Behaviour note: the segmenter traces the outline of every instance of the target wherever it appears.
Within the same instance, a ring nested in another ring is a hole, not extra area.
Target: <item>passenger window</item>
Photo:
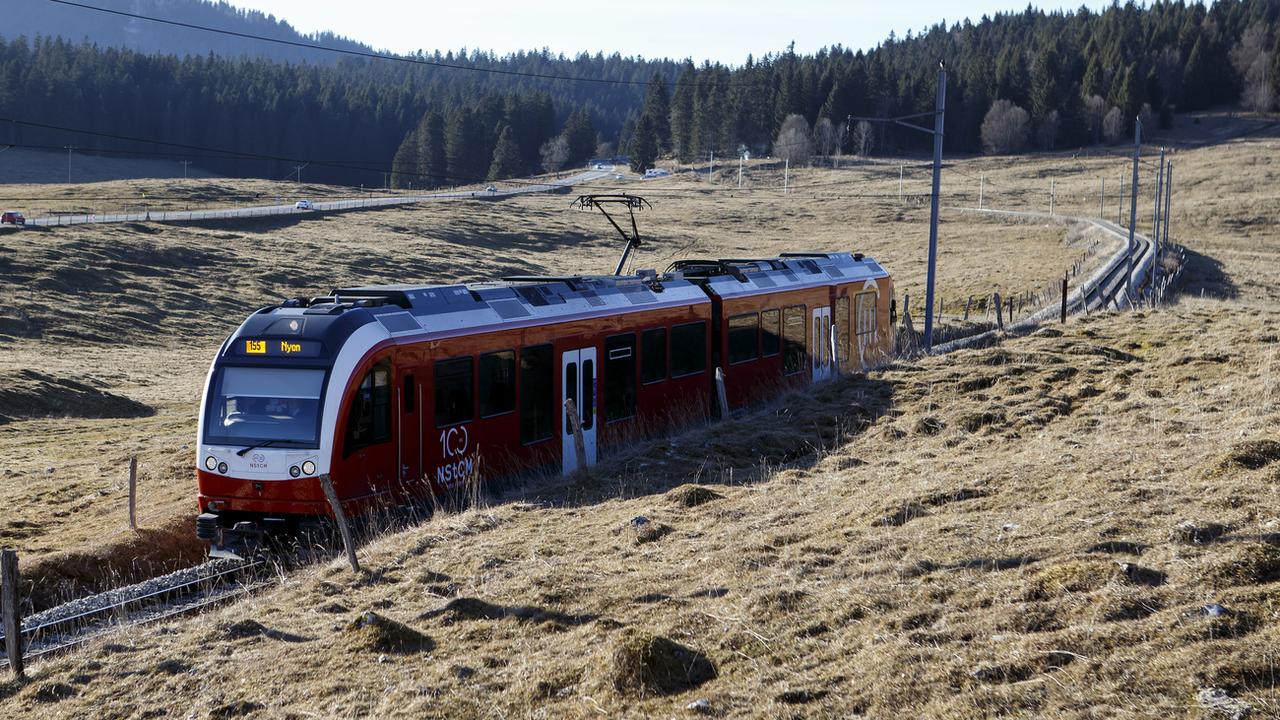
[[[671,327],[671,374],[673,378],[704,372],[706,368],[706,322],[698,322]]]
[[[583,431],[593,428],[595,412],[595,372],[593,360],[587,359],[582,362],[582,385],[583,395],[579,410]]]
[[[370,370],[362,380],[353,397],[347,420],[344,454],[349,454],[360,448],[390,440],[390,369],[384,365]]]
[[[435,365],[435,418],[437,427],[443,427],[473,420],[473,357],[464,357],[438,361]]]
[[[402,406],[404,414],[413,414],[415,410],[415,398],[416,392],[414,378],[413,374],[407,374],[403,377]]]
[[[516,402],[515,358],[514,349],[484,354],[480,356],[480,416],[486,418],[514,411]]]
[[[731,317],[728,321],[728,344],[729,364],[735,364],[755,360],[758,356],[759,332],[759,317],[755,312]]]
[[[800,372],[805,369],[807,363],[806,348],[806,338],[805,305],[786,307],[782,314],[783,330],[783,350],[784,354],[783,363],[784,374],[792,374]]]
[[[554,373],[552,361],[552,345],[527,346],[521,350],[520,387],[520,422],[521,442],[527,444],[552,438],[555,412],[553,408],[554,388]]]
[[[635,413],[636,395],[636,373],[635,334],[627,334],[606,338],[605,345],[604,390],[605,418],[606,422],[632,417]]]
[[[779,331],[780,311],[775,309],[762,311],[760,315],[761,319],[761,344],[762,356],[767,357],[777,355],[780,350],[780,335]]]
[[[646,384],[660,382],[666,379],[667,371],[667,332],[665,328],[656,328],[644,331],[642,338],[642,358],[641,366],[642,382]]]
[[[580,385],[578,377],[578,364],[571,362],[565,365],[564,385],[566,399],[571,400],[581,423],[583,415],[578,392]],[[566,434],[571,433],[572,429],[571,415],[566,407],[564,429]]]

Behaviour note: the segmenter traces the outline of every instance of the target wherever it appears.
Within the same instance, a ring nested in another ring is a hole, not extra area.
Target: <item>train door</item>
[[[413,372],[407,372],[401,375],[400,387],[396,402],[398,418],[398,450],[399,476],[401,488],[410,492],[419,485],[422,475],[422,442],[423,434],[422,389]]]
[[[829,306],[822,306],[813,309],[811,317],[812,333],[811,358],[813,374],[813,383],[829,379],[833,376],[831,329],[831,310]]]
[[[597,364],[595,347],[562,352],[562,390],[561,407],[565,405],[566,400],[572,399],[579,415],[584,445],[585,464],[589,467],[596,463],[596,384]],[[562,425],[562,458],[564,474],[571,474],[579,468],[576,441],[570,420],[566,412]]]

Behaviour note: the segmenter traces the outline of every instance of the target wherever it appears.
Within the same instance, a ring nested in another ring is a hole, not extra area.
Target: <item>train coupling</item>
[[[214,558],[241,560],[254,556],[263,547],[266,536],[273,528],[267,526],[282,525],[283,521],[268,518],[262,523],[250,521],[236,521],[229,527],[222,524],[222,519],[216,513],[202,513],[196,517],[196,534],[199,539],[209,543],[209,557]]]

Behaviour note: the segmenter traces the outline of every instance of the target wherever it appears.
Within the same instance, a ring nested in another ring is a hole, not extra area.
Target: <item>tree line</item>
[[[787,50],[747,60],[740,66],[590,55],[567,58],[546,53],[422,55],[504,73],[478,73],[386,61],[346,59],[324,66],[205,56],[152,55],[46,38],[0,42],[0,105],[21,118],[121,134],[309,160],[308,180],[424,187],[558,170],[602,154],[628,154],[637,170],[666,155],[686,163],[748,152],[802,160],[814,155],[923,151],[931,147],[928,135],[887,123],[856,120],[925,113],[933,110],[939,59],[948,65],[946,144],[947,153],[1006,152],[1121,140],[1131,135],[1135,116],[1168,127],[1175,113],[1230,103],[1261,111],[1273,108],[1280,93],[1280,4],[1272,0],[1219,0],[1208,6],[1198,3],[1115,4],[1101,11],[1046,12],[1032,8],[893,36],[868,52],[836,46],[806,56]],[[290,161],[218,156],[192,158],[216,173],[283,177],[292,170]],[[10,127],[10,138],[102,148],[157,150],[104,137],[71,138],[51,131]],[[622,82],[572,82],[518,74],[560,75]]]

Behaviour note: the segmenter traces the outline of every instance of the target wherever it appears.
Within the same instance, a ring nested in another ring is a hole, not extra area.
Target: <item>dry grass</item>
[[[992,347],[898,366],[820,388],[736,420],[637,446],[606,470],[574,483],[545,483],[484,509],[445,517],[362,548],[366,575],[353,578],[340,562],[296,573],[278,589],[198,620],[114,637],[108,646],[49,663],[8,701],[15,711],[70,717],[90,711],[123,715],[256,705],[277,714],[470,717],[666,716],[701,697],[722,716],[988,716],[1189,715],[1200,687],[1217,687],[1252,704],[1262,717],[1280,712],[1280,687],[1275,678],[1280,621],[1274,590],[1280,578],[1280,460],[1248,469],[1229,462],[1280,423],[1273,372],[1278,346],[1254,338],[1280,325],[1280,313],[1257,314],[1198,299],[1168,311],[1091,318]],[[638,540],[637,515],[669,529],[646,543]],[[263,627],[253,634],[216,630],[251,621]],[[1187,537],[1185,523],[1222,529]],[[1215,602],[1227,613],[1209,617],[1202,607]],[[963,418],[986,414],[998,419],[972,425]],[[919,432],[921,418],[934,418],[936,427]]]
[[[714,715],[776,717],[1197,716],[1200,688],[1220,688],[1264,717],[1280,715],[1280,608],[1275,598],[1280,575],[1280,464],[1274,451],[1280,311],[1276,267],[1275,138],[1266,136],[1178,153],[1173,238],[1191,247],[1190,299],[1168,310],[1082,319],[993,347],[915,361],[824,386],[733,420],[627,448],[590,477],[542,482],[476,510],[446,516],[361,549],[368,573],[354,579],[339,563],[297,572],[270,592],[195,620],[128,633],[36,670],[32,683],[0,689],[13,713],[52,716],[168,714],[477,717],[671,716],[703,697]],[[470,278],[609,266],[618,248],[595,217],[571,214],[562,198],[524,198],[497,205],[443,204],[290,223],[253,222],[231,227],[65,229],[1,242],[0,264],[18,302],[0,312],[4,378],[26,367],[84,384],[75,417],[35,418],[0,407],[5,520],[38,524],[0,535],[37,558],[91,543],[124,518],[119,491],[125,457],[140,452],[153,525],[187,510],[191,495],[189,437],[206,359],[235,321],[264,296],[303,294],[350,282]],[[660,266],[663,256],[764,254],[801,246],[863,249],[893,269],[899,290],[920,297],[925,210],[888,203],[760,193],[751,199],[659,194],[707,182],[682,175],[652,185],[656,208],[641,219],[654,241],[637,263]],[[1060,226],[1015,225],[950,213],[943,216],[942,297],[1035,290],[1079,256]],[[1055,177],[1063,212],[1086,212],[1086,192],[1118,159],[1060,157],[960,162],[963,173],[988,173],[988,203],[1030,206],[1039,180]],[[82,416],[118,396],[144,404],[153,416],[103,419]],[[897,185],[897,170],[834,170],[877,191]],[[113,271],[105,288],[93,273],[74,275],[78,256]],[[172,252],[199,253],[184,265]]]

